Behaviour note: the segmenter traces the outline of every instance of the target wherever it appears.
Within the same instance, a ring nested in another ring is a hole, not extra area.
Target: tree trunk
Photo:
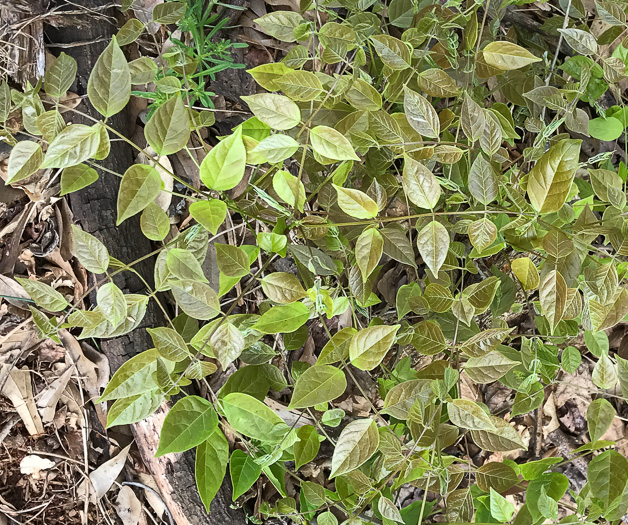
[[[154,455],[157,449],[159,433],[168,407],[165,402],[152,417],[145,421],[132,425],[132,430],[144,463],[154,477],[163,498],[178,525],[204,525],[245,524],[244,513],[230,508],[232,490],[227,479],[212,502],[211,517],[206,512],[196,489],[194,473],[194,453],[172,454],[156,459]],[[70,195],[70,202],[75,218],[83,229],[99,238],[109,250],[112,255],[127,264],[153,251],[150,242],[141,234],[138,215],[115,227],[117,195],[120,179],[100,170],[100,179],[85,189]],[[72,24],[57,30],[52,28],[46,32],[55,45],[52,49],[56,55],[63,51],[76,59],[78,66],[77,78],[73,89],[78,95],[85,96],[89,76],[98,58],[117,28],[112,22],[116,12],[112,9],[103,9],[109,0],[74,0],[79,4],[109,18],[87,13],[73,18]],[[119,338],[102,341],[101,348],[108,358],[114,371],[133,356],[153,346],[145,327],[165,326],[165,319],[152,300],[142,325],[131,333]],[[110,155],[101,162],[102,166],[121,174],[133,163],[135,152],[124,141],[112,141]],[[116,282],[127,293],[146,293],[146,289],[140,280],[130,272],[125,272]],[[123,111],[107,120],[108,124],[125,135],[130,135],[135,123],[129,121],[129,112]],[[134,267],[150,284],[153,280],[154,257]],[[94,118],[102,118],[85,98],[78,109]],[[74,114],[71,120],[76,123],[94,124],[90,119]],[[63,44],[74,44],[78,41],[87,43],[83,45],[67,47]]]

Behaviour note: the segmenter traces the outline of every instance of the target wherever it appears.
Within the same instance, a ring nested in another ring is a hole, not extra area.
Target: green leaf
[[[374,228],[369,228],[362,232],[356,242],[355,250],[356,262],[359,268],[363,278],[363,282],[367,281],[369,276],[377,266],[383,253],[383,245],[384,243],[382,235]]]
[[[144,29],[144,25],[139,19],[132,18],[127,21],[120,29],[116,35],[116,39],[119,46],[124,46],[132,43],[136,41],[142,33]]]
[[[210,511],[210,506],[211,502],[220,488],[225,475],[229,456],[229,445],[223,433],[218,428],[205,442],[197,446],[195,464],[195,472],[196,484],[202,501],[208,514]]]
[[[307,369],[297,380],[294,387],[293,394],[288,409],[313,407],[318,404],[332,401],[343,394],[347,386],[347,382],[343,371],[335,367],[328,365],[319,365]]]
[[[90,158],[94,157],[98,151],[100,143],[101,126],[97,125],[92,126],[88,126],[80,124],[71,124],[59,133],[49,146],[46,152],[41,168],[65,168],[78,165]]]
[[[236,359],[241,355],[245,345],[245,341],[243,336],[239,329],[231,323],[227,322],[217,327],[211,338],[209,346],[203,352],[211,357],[215,357],[219,362],[224,370]]]
[[[268,162],[273,164],[281,162],[288,158],[293,156],[299,147],[298,142],[288,135],[280,134],[274,134],[259,142],[256,147],[252,150],[252,154],[260,155],[265,158]]]
[[[377,450],[379,445],[379,435],[375,421],[368,419],[354,420],[344,428],[338,440],[332,456],[332,467],[330,478],[353,471],[368,460]]]
[[[140,212],[156,199],[163,187],[163,182],[158,172],[154,167],[143,164],[135,164],[128,169],[124,174],[119,189],[117,205],[117,216],[116,225],[121,224],[125,220]]]
[[[363,192],[359,190],[345,188],[332,184],[337,192],[339,206],[346,214],[359,219],[367,219],[376,217],[379,211],[378,205],[373,199]]]
[[[325,511],[317,516],[317,525],[338,525],[338,520],[334,514],[330,511]]]
[[[204,282],[208,282],[205,276],[201,265],[193,253],[188,250],[179,248],[171,248],[167,253],[166,262],[168,271],[176,278],[183,280],[189,279]]]
[[[318,77],[313,73],[309,71],[290,71],[276,80],[275,82],[278,88],[282,90],[287,96],[293,100],[304,102],[315,100],[319,98],[324,92],[323,87]]]
[[[167,214],[159,205],[152,201],[142,212],[140,219],[140,226],[143,234],[149,239],[155,241],[161,241],[167,236],[170,231],[170,221]]]
[[[351,327],[345,327],[332,336],[331,338],[323,348],[316,362],[317,367],[319,365],[331,364],[348,359],[350,342],[353,336],[357,331]]]
[[[618,381],[617,368],[606,352],[599,358],[599,359],[594,368],[592,374],[592,382],[598,387],[602,389],[608,389],[614,387]]]
[[[426,286],[424,297],[428,303],[430,309],[438,313],[443,313],[448,311],[452,306],[454,302],[454,298],[450,290],[438,283],[431,283]]]
[[[110,117],[120,112],[129,101],[131,93],[131,84],[130,71],[126,59],[117,42],[115,37],[112,37],[112,41],[99,57],[89,77],[87,88],[87,94],[90,101],[96,110],[105,117]]]
[[[327,126],[316,126],[310,132],[310,138],[313,150],[320,155],[324,157],[335,161],[352,160],[360,161],[349,141],[345,136],[336,130]]]
[[[95,237],[82,230],[74,225],[72,225],[73,253],[78,259],[80,263],[84,266],[87,271],[97,274],[105,273],[109,265],[109,255],[106,247]]]
[[[113,403],[107,412],[107,428],[114,426],[131,424],[136,423],[148,417],[155,412],[162,402],[164,398],[163,394],[160,389],[153,390],[131,396],[118,399]]]
[[[44,139],[49,143],[53,141],[56,137],[66,126],[65,122],[59,111],[53,110],[49,110],[39,115],[36,120],[36,124],[41,132]],[[101,126],[101,133],[104,128]],[[101,144],[103,141],[101,137]],[[95,158],[97,158],[96,154]]]
[[[174,24],[178,22],[184,16],[186,8],[186,3],[181,1],[166,2],[168,3],[157,4],[153,10],[152,14],[154,22],[165,25]]]
[[[97,294],[97,303],[105,316],[113,325],[117,325],[124,320],[127,314],[127,307],[126,300],[122,291],[113,282],[109,282],[99,288]]]
[[[184,313],[195,319],[202,320],[208,320],[217,316],[220,311],[220,306],[217,294],[209,285],[197,281],[189,280],[180,280],[172,283],[172,291],[178,305]]]
[[[98,172],[93,168],[84,164],[78,164],[78,165],[66,168],[62,171],[60,180],[61,188],[60,196],[62,196],[79,190],[89,185],[98,180]]]
[[[217,258],[218,269],[226,276],[239,278],[249,274],[250,272],[250,263],[247,254],[240,248],[236,246],[221,244],[216,244]]]
[[[560,210],[565,202],[570,190],[578,166],[581,140],[564,139],[553,145],[537,162],[528,175],[527,193],[532,205],[537,212],[548,213]]]
[[[298,106],[288,98],[284,96],[272,94],[259,94],[241,97],[244,102],[246,102],[253,113],[259,120],[276,130],[288,130],[298,125],[301,120],[301,112]]]
[[[371,37],[371,41],[375,50],[384,64],[394,70],[402,70],[410,67],[411,61],[410,49],[405,43],[398,39],[387,35],[377,35]]]
[[[587,409],[587,413],[586,415],[589,432],[592,442],[598,441],[606,432],[610,427],[616,415],[614,407],[605,398],[598,398],[591,403]]]
[[[173,329],[165,327],[159,327],[155,328],[146,328],[149,334],[155,347],[161,356],[169,361],[178,362],[190,357],[190,353],[182,336]]]
[[[532,384],[527,391],[517,392],[515,396],[511,412],[512,416],[526,414],[540,407],[544,400],[544,389],[541,383],[537,382]]]
[[[496,491],[491,486],[490,491],[490,508],[491,516],[498,522],[502,523],[509,522],[514,514],[515,510],[514,505]]]
[[[226,417],[230,425],[238,432],[244,435],[257,440],[268,443],[279,443],[291,429],[288,426],[277,414],[262,402],[249,395],[240,393],[232,393],[223,398],[223,409]]]
[[[433,138],[438,138],[440,131],[440,122],[437,114],[431,103],[427,101],[424,97],[404,86],[404,108],[407,119],[413,129],[423,136]]]
[[[565,475],[554,472],[549,472],[529,482],[526,496],[527,506],[530,512],[533,522],[539,521],[543,516],[539,507],[542,491],[545,491],[546,495],[558,502],[563,496],[569,486],[569,480]]]
[[[254,68],[246,70],[249,73],[259,85],[268,91],[278,91],[281,89],[277,83],[280,80],[287,75],[295,72],[294,70],[287,66],[282,62],[277,63],[270,63],[262,64]]]
[[[494,452],[506,452],[518,449],[527,449],[527,445],[523,441],[515,429],[507,422],[500,418],[494,416],[490,416],[490,420],[496,429],[492,431],[488,430],[471,430],[471,435],[475,443],[482,449]]]
[[[524,290],[534,290],[539,286],[540,280],[537,268],[529,257],[521,257],[512,261],[511,266],[512,271],[520,282]]]
[[[356,109],[370,112],[377,111],[382,108],[382,96],[378,90],[361,78],[357,78],[351,85],[345,94],[346,100]]]
[[[262,468],[256,461],[243,451],[237,449],[232,452],[229,464],[230,474],[233,489],[232,500],[235,501],[242,495],[248,491],[257,480],[261,474]]]
[[[210,189],[221,191],[229,190],[238,185],[244,176],[246,165],[246,152],[242,138],[242,128],[238,127],[235,132],[224,139],[208,153],[201,164],[200,173],[200,177],[203,183]]]
[[[495,430],[495,427],[489,415],[475,402],[465,399],[455,399],[447,404],[449,418],[454,425],[471,430]]]
[[[506,373],[519,364],[519,362],[510,359],[497,351],[491,351],[485,355],[475,358],[470,358],[465,365],[465,372],[476,382],[482,384],[490,383],[497,380],[506,374]]]
[[[291,11],[275,11],[256,19],[255,22],[260,25],[265,32],[283,42],[292,42],[296,41],[294,34],[294,30],[305,20],[299,13]]]
[[[71,57],[63,52],[59,56],[46,71],[44,79],[44,88],[47,94],[54,98],[58,99],[64,96],[71,86],[75,79],[77,70],[77,62]]]
[[[436,178],[430,170],[422,164],[408,156],[405,155],[402,181],[405,194],[414,204],[421,208],[430,209],[434,209],[440,198],[441,192],[440,186]]]
[[[285,304],[292,303],[301,299],[306,296],[306,292],[297,277],[293,274],[282,272],[276,272],[268,275],[261,279],[262,288],[265,294],[274,302]]]
[[[189,139],[190,131],[190,123],[187,109],[181,97],[177,93],[159,107],[145,125],[144,134],[148,143],[158,155],[170,155],[179,151],[185,147]]]
[[[64,310],[69,304],[67,300],[57,291],[50,286],[42,282],[30,279],[25,279],[17,277],[15,279],[35,302],[39,306],[51,312],[56,312]]]
[[[227,209],[227,205],[222,201],[217,199],[213,199],[208,201],[198,201],[191,204],[189,208],[190,215],[202,226],[214,235],[216,235],[219,228],[226,219]]]
[[[426,320],[415,326],[412,336],[412,344],[421,355],[434,355],[446,349],[446,341],[442,331],[439,325],[432,321]]]
[[[254,329],[265,334],[290,333],[294,332],[306,322],[310,315],[310,311],[306,305],[300,302],[296,302],[291,304],[275,306],[266,311],[252,327]]]
[[[513,43],[504,41],[498,42],[491,42],[482,51],[484,59],[488,65],[503,71],[507,71],[519,69],[536,62],[542,61],[541,59],[535,56],[527,50]]]
[[[497,237],[497,228],[493,222],[485,217],[470,223],[467,232],[471,243],[476,250],[481,253],[482,252],[494,243]]]
[[[131,77],[131,83],[136,85],[139,84],[146,84],[153,81],[157,70],[157,66],[154,60],[148,57],[141,57],[132,61],[128,64]]]
[[[582,361],[581,355],[577,348],[569,346],[565,348],[561,356],[561,364],[565,372],[572,374],[578,369]]]
[[[628,481],[628,461],[624,456],[613,450],[608,450],[599,455],[591,460],[587,469],[588,479],[587,486],[589,487],[591,496],[598,499],[602,505],[602,509],[613,507],[613,503],[620,501],[619,507],[616,506],[607,513],[608,520],[615,520],[620,518],[625,512],[626,488]]]
[[[170,453],[183,452],[199,445],[210,437],[218,427],[218,417],[211,402],[198,396],[188,396],[178,400],[165,417],[159,440],[159,445],[155,457],[159,457]]]
[[[140,353],[124,363],[114,374],[98,402],[102,402],[115,399],[130,397],[150,391],[155,390],[158,386],[155,382],[152,377],[157,367],[157,360],[159,355],[156,349],[151,349]],[[171,371],[175,364],[171,364]]]
[[[384,325],[368,327],[356,333],[351,340],[349,350],[350,360],[353,365],[362,370],[371,370],[380,364],[395,341],[395,336],[401,325],[384,326]]]
[[[303,212],[306,196],[304,185],[297,177],[284,170],[278,170],[273,177],[273,188],[281,200]]]
[[[621,136],[625,128],[624,124],[619,120],[613,117],[600,117],[588,120],[588,133],[594,138],[604,141],[615,141]]]
[[[319,436],[315,428],[311,425],[305,425],[297,430],[297,436],[300,440],[293,445],[295,461],[295,469],[297,470],[302,466],[310,462],[317,456],[320,446],[320,441]]]
[[[382,413],[390,415],[399,420],[405,420],[409,418],[410,411],[417,401],[420,403],[427,403],[432,395],[430,387],[431,381],[426,379],[413,379],[399,384],[390,389],[385,398]]]
[[[505,492],[519,482],[518,478],[516,473],[512,467],[507,464],[499,462],[488,462],[481,466],[476,473],[476,482],[480,489],[489,493],[491,488],[500,493]]]
[[[449,233],[445,227],[437,221],[433,220],[421,229],[417,237],[417,245],[421,256],[433,275],[438,275],[440,269],[445,261],[449,249],[450,241]]]

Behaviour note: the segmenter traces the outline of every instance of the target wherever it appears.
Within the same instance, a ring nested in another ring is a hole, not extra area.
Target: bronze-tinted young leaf
[[[425,263],[433,274],[437,275],[445,260],[449,249],[450,241],[449,233],[445,227],[437,221],[430,221],[419,233],[417,237],[417,244],[419,252]]]
[[[581,140],[564,139],[552,146],[537,162],[529,174],[527,193],[531,203],[535,210],[541,213],[548,213],[558,211],[563,205],[567,197],[578,166]]]
[[[412,344],[419,353],[423,355],[434,355],[443,351],[446,347],[446,340],[440,327],[437,323],[427,320],[420,323],[415,326],[412,335]]]
[[[460,123],[463,131],[467,137],[471,142],[475,142],[480,139],[484,131],[486,118],[483,110],[465,91],[463,98],[463,103],[461,109]]]
[[[410,67],[411,59],[410,50],[406,44],[400,40],[391,36],[385,35],[377,35],[370,38],[375,50],[384,64],[394,70],[402,70]]]
[[[470,192],[479,203],[486,205],[492,202],[497,196],[499,191],[498,182],[498,175],[491,162],[486,159],[482,154],[478,154],[470,168],[468,184]]]
[[[356,262],[361,271],[364,283],[366,282],[369,276],[378,264],[382,256],[384,243],[382,235],[374,228],[368,228],[357,239],[355,248]]]
[[[503,493],[518,483],[518,476],[512,467],[505,463],[493,461],[493,462],[486,463],[479,468],[476,474],[476,481],[478,485],[483,491],[488,492],[492,488],[498,492]]]
[[[476,444],[483,449],[494,452],[506,452],[519,449],[526,449],[526,446],[517,431],[507,422],[503,419],[493,416],[489,416],[492,423],[495,427],[495,430],[471,430],[471,435]]]
[[[497,237],[497,228],[494,223],[486,217],[472,222],[468,225],[468,231],[469,239],[474,248],[480,253],[493,244]]]
[[[453,97],[459,94],[459,90],[453,78],[449,76],[446,72],[439,68],[431,68],[419,73],[417,80],[418,84],[424,92],[431,96],[438,97]]]
[[[262,288],[265,294],[272,300],[279,303],[291,303],[299,300],[306,296],[306,292],[298,279],[295,275],[283,272],[275,272],[266,276],[261,279]]]
[[[539,298],[541,305],[542,311],[550,324],[551,329],[554,330],[562,318],[565,309],[567,296],[567,287],[561,274],[557,270],[553,270],[544,277],[539,286]]]
[[[465,365],[465,372],[476,382],[482,384],[490,383],[502,377],[510,370],[520,363],[510,359],[497,351],[492,351],[484,355],[476,358],[470,358]]]
[[[409,123],[418,133],[424,136],[432,138],[438,138],[440,134],[440,122],[437,114],[432,105],[422,96],[406,87],[404,87],[404,110]]]
[[[513,329],[499,328],[490,328],[473,336],[463,343],[461,347],[462,351],[471,357],[482,357],[499,346]]]
[[[438,202],[441,194],[441,189],[437,180],[431,171],[426,166],[410,157],[405,155],[404,159],[403,178],[402,177],[403,188],[407,197],[420,208],[433,209]]]
[[[379,443],[379,434],[374,420],[368,419],[359,419],[348,424],[343,430],[336,445],[332,458],[332,467],[330,478],[349,472],[356,469],[370,458],[377,450]]]
[[[501,41],[499,42],[491,42],[483,49],[482,53],[485,61],[489,65],[503,71],[508,71],[522,68],[535,62],[541,61],[541,59],[535,56],[524,48],[510,42]]]
[[[426,299],[431,310],[438,313],[443,313],[448,311],[451,307],[454,301],[454,298],[450,290],[438,283],[430,283],[426,288],[424,294],[425,299]]]
[[[448,413],[451,422],[459,427],[471,430],[487,430],[492,431],[496,429],[489,415],[475,402],[465,399],[455,399],[447,404]]]

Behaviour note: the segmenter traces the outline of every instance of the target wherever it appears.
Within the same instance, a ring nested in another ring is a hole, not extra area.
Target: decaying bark
[[[131,427],[143,461],[154,477],[163,498],[178,525],[204,525],[245,524],[243,512],[231,509],[231,488],[227,480],[223,484],[212,504],[211,516],[208,516],[197,492],[194,475],[194,453],[172,454],[156,459],[154,455],[157,449],[159,433],[168,407],[165,402],[153,417]],[[99,180],[87,188],[71,195],[70,202],[76,220],[81,227],[101,240],[108,248],[112,256],[129,263],[151,252],[150,242],[141,234],[137,216],[116,227],[116,205],[119,180],[110,174],[101,171]],[[73,89],[80,97],[85,95],[89,75],[111,36],[118,30],[115,26],[93,17],[87,12],[74,18],[75,23],[60,30],[49,30],[48,35],[56,47],[50,49],[57,55],[62,51],[74,57],[78,65],[77,79]],[[153,346],[144,328],[165,325],[163,317],[152,300],[141,327],[123,337],[102,341],[101,348],[108,358],[113,372],[134,355]],[[103,167],[122,174],[132,165],[135,153],[124,141],[112,141],[110,155],[102,163]],[[140,279],[127,271],[116,283],[127,293],[146,293],[146,289]],[[129,114],[124,111],[108,120],[108,124],[122,133],[129,135],[134,123],[129,121]],[[134,267],[150,284],[152,280],[154,257]],[[104,7],[108,0],[76,0],[76,3],[91,9]],[[97,119],[101,118],[86,98],[77,109]],[[93,124],[92,120],[75,114],[71,121],[78,123]],[[93,41],[91,45],[63,46],[77,41]],[[111,10],[107,14],[114,17],[115,12]]]

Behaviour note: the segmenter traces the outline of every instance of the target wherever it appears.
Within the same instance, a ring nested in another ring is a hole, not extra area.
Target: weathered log
[[[156,459],[154,455],[157,448],[159,431],[168,408],[164,403],[153,417],[131,427],[144,463],[154,477],[163,498],[178,525],[202,525],[245,524],[244,513],[231,508],[231,487],[226,479],[212,503],[211,515],[208,516],[197,492],[194,475],[194,453],[172,454]],[[108,248],[112,256],[129,263],[151,252],[150,242],[141,234],[137,216],[115,227],[118,178],[100,170],[100,179],[84,190],[71,194],[70,203],[76,220],[81,227],[101,240]],[[86,11],[84,16],[75,16],[76,24],[57,30],[50,28],[47,33],[54,46],[50,49],[56,54],[63,51],[75,58],[78,65],[77,78],[72,90],[81,96],[85,95],[89,75],[111,36],[118,30],[115,26],[94,18]],[[113,371],[139,352],[153,347],[144,327],[164,326],[165,320],[152,300],[141,327],[123,337],[102,341],[101,348],[108,358]],[[101,163],[103,167],[122,174],[133,162],[135,152],[124,141],[112,141],[110,155]],[[128,271],[115,282],[127,293],[145,293],[146,289],[140,279]],[[107,120],[109,125],[124,134],[129,134],[135,124],[129,121],[129,113],[124,111]],[[154,259],[148,259],[134,267],[148,282],[152,282]],[[79,4],[89,9],[102,8],[109,0],[76,0],[75,4]],[[94,118],[101,118],[85,97],[77,109]],[[76,114],[72,118],[73,122],[93,124],[89,118]],[[93,41],[90,45],[64,47],[76,41]],[[112,17],[116,14],[110,8],[105,13]]]

